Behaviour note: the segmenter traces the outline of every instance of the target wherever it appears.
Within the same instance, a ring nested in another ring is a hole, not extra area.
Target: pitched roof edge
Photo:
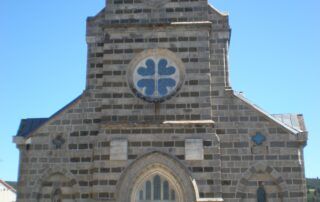
[[[89,21],[93,21],[98,18],[104,15],[106,10],[106,7],[103,7],[96,15],[87,17],[88,22]]]
[[[274,117],[270,114],[265,111],[258,106],[254,104],[245,97],[240,93],[235,92],[232,94],[250,106],[255,110],[261,113],[267,117],[270,120],[284,128],[287,131],[293,134],[297,135],[304,132],[304,131],[299,130],[292,128],[288,126],[284,123]]]
[[[2,184],[8,189],[14,192],[15,194],[16,192],[16,190],[10,185],[4,181],[0,179],[0,184]]]
[[[24,137],[28,134],[35,130],[42,125],[42,124],[48,120],[48,118],[28,118],[26,119],[21,119],[21,120],[16,136]],[[28,128],[26,130],[26,124]]]
[[[28,138],[30,137],[37,131],[50,121],[59,115],[70,107],[77,103],[81,98],[83,94],[80,95],[66,105],[49,117],[49,118],[36,128],[24,136],[19,136],[21,137]]]
[[[230,15],[229,14],[224,12],[219,11],[219,10],[209,3],[208,4],[209,8],[210,8],[214,11],[221,15],[222,16],[226,17]]]
[[[302,114],[290,113],[285,113],[281,114],[270,114],[274,117],[284,123],[290,127],[291,127],[297,130],[302,130],[300,131],[306,132],[307,130],[305,126],[305,123],[304,118]]]

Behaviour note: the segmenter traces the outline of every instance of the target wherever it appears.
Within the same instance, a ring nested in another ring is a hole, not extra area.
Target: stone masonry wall
[[[232,91],[229,82],[228,49],[230,41],[230,30],[227,17],[209,6],[206,0],[166,0],[160,1],[148,0],[109,0],[105,8],[97,16],[88,18],[87,25],[88,58],[87,85],[83,94],[76,102],[53,117],[31,135],[25,145],[19,146],[20,154],[20,161],[18,191],[18,201],[50,201],[58,186],[61,190],[62,201],[119,201],[119,190],[127,182],[125,174],[135,171],[131,166],[140,159],[154,152],[159,152],[161,155],[155,155],[153,161],[162,160],[161,154],[172,161],[172,168],[180,169],[194,179],[198,193],[188,193],[197,200],[205,197],[209,202],[222,198],[227,202],[240,201],[256,201],[256,190],[262,184],[265,188],[269,201],[306,201],[306,189],[303,160],[303,145],[295,135],[243,100]],[[147,49],[166,49],[182,60],[185,67],[185,79],[181,89],[175,96],[162,103],[148,103],[136,97],[128,86],[127,73],[129,64],[137,55]],[[266,138],[261,144],[254,143],[252,139],[258,132]],[[128,193],[120,194],[131,194],[132,185],[127,184]],[[189,184],[181,179],[181,184]]]

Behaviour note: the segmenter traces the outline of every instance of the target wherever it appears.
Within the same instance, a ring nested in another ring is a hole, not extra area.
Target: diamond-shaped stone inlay
[[[60,135],[59,135],[52,140],[52,143],[55,147],[55,149],[61,149],[62,145],[65,143],[65,139]]]
[[[252,136],[251,139],[256,145],[261,145],[265,140],[266,142],[266,137],[262,134],[260,133],[256,133],[256,135]]]

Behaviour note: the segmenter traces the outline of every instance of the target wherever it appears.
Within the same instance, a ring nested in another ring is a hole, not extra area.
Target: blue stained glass
[[[155,64],[153,60],[152,59],[148,59],[145,64],[146,64],[146,67],[139,67],[138,72],[139,75],[144,76],[151,76],[155,74]]]
[[[145,90],[145,95],[152,96],[154,94],[155,88],[154,80],[152,79],[142,79],[138,81],[137,86],[140,88],[145,88],[143,87],[147,88]]]
[[[257,134],[250,139],[255,143],[255,144],[260,145],[266,140],[266,137],[260,133],[255,133]]]
[[[158,74],[161,75],[170,75],[174,74],[176,70],[175,68],[171,66],[167,67],[168,62],[167,61],[166,59],[161,59],[158,64]]]
[[[176,81],[170,78],[166,78],[164,79],[159,79],[158,82],[158,91],[161,96],[164,96],[168,94],[167,86],[168,87],[174,87],[176,85]]]
[[[174,87],[177,85],[177,81],[174,79],[170,77],[175,74],[177,70],[176,67],[170,66],[168,66],[168,61],[164,58],[160,59],[156,68],[156,62],[152,59],[147,59],[145,63],[146,67],[140,66],[137,71],[137,72],[142,78],[139,79],[136,84],[138,88],[142,90],[143,88],[143,92],[140,91],[143,95],[152,98],[159,97],[163,97],[169,95]]]

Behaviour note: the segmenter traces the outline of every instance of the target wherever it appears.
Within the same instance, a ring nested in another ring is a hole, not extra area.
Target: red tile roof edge
[[[0,179],[0,184],[2,184],[8,189],[14,192],[15,194],[16,192],[16,190],[14,188],[4,181]]]

